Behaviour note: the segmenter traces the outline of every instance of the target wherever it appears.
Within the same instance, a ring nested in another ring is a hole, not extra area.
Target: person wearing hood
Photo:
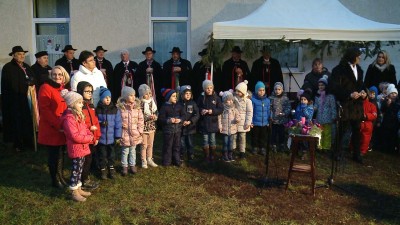
[[[368,96],[369,92],[366,88],[360,91],[361,98],[363,102],[363,108],[364,112],[363,119],[361,123],[361,131],[360,150],[362,155],[364,155],[367,153],[371,139],[373,131],[373,123],[377,118],[377,109],[375,105],[369,101],[369,97]]]
[[[389,152],[394,153],[397,146],[398,139],[397,134],[399,127],[399,120],[400,116],[399,112],[400,108],[400,104],[398,100],[398,91],[393,84],[389,84],[387,91],[387,96],[382,103],[381,110],[383,114],[383,118],[381,127],[381,131],[380,141],[382,144],[382,150]]]

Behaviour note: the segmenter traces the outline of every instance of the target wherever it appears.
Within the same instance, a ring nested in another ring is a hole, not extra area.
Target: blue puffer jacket
[[[101,144],[106,145],[113,144],[115,140],[116,139],[120,139],[122,134],[122,127],[121,116],[120,112],[117,108],[112,102],[109,106],[105,105],[101,102],[99,102],[96,109],[96,113],[98,117],[99,123],[100,124],[101,136],[99,142]]]
[[[306,121],[310,122],[312,120],[314,111],[313,106],[314,105],[300,104],[299,104],[296,109],[295,114],[295,119],[299,121],[301,120],[301,117],[305,117]]]
[[[253,94],[251,101],[252,101],[253,107],[253,118],[252,122],[254,126],[265,126],[269,125],[269,120],[271,116],[270,107],[270,100],[265,94],[263,97],[259,97],[257,94]]]
[[[201,115],[198,124],[198,129],[201,134],[211,133],[215,133],[219,132],[218,121],[218,115],[222,114],[223,110],[223,106],[221,100],[221,98],[214,93],[213,95],[201,95],[198,100],[197,104],[199,109],[200,115],[203,109],[209,110],[210,109],[212,110],[212,114]]]

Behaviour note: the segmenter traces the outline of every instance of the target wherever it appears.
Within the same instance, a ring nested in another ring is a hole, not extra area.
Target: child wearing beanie
[[[121,141],[120,139],[121,153],[122,176],[126,176],[128,173],[128,165],[129,167],[129,171],[132,175],[137,173],[136,162],[136,146],[142,143],[142,136],[144,129],[144,117],[141,109],[140,108],[140,101],[136,99],[135,90],[130,87],[126,86],[122,88],[121,95],[117,102],[117,108],[121,111],[122,130]]]
[[[269,133],[268,132],[269,121],[271,116],[270,107],[270,101],[266,94],[265,85],[262,81],[258,81],[255,86],[255,92],[252,98],[253,111],[252,128],[252,133],[251,137],[252,141],[252,153],[254,154],[261,153],[262,155],[266,155],[267,142]]]
[[[193,96],[192,89],[190,85],[187,85],[180,87],[180,100],[179,104],[183,107],[184,117],[182,132],[181,142],[180,155],[182,161],[186,152],[189,161],[194,159],[194,146],[193,142],[195,137],[193,137],[196,132],[196,126],[200,116],[199,110],[197,104],[192,100]]]
[[[198,99],[197,104],[199,108],[200,114],[199,125],[198,127],[199,131],[203,136],[203,149],[205,156],[205,160],[209,162],[214,160],[216,152],[216,144],[215,133],[219,132],[218,123],[218,117],[223,111],[223,106],[220,97],[215,94],[214,90],[214,86],[211,80],[204,80],[202,85],[204,92]]]
[[[162,88],[161,91],[162,96],[165,98],[165,102],[161,108],[159,116],[159,121],[163,127],[163,137],[162,160],[162,166],[170,166],[172,162],[172,164],[178,167],[181,167],[180,152],[181,136],[182,124],[185,118],[184,117],[183,107],[179,104],[177,104],[177,95],[175,90]]]
[[[279,146],[279,151],[285,151],[285,146],[284,141],[285,135],[284,128],[284,124],[288,122],[289,117],[291,110],[291,106],[288,98],[284,92],[283,85],[281,82],[276,82],[273,89],[272,96],[270,96],[271,104],[271,119],[272,127],[271,142],[273,151],[277,151]]]
[[[94,140],[94,136],[92,132],[88,129],[85,123],[85,117],[82,111],[83,104],[83,100],[82,96],[75,92],[68,92],[62,96],[65,100],[68,107],[64,112],[61,118],[61,126],[63,130],[66,137],[67,147],[68,156],[72,159],[72,165],[69,189],[72,191],[72,200],[80,202],[86,201],[86,197],[90,196],[92,194],[90,192],[86,192],[81,189],[82,185],[81,179],[82,169],[85,159],[86,155],[90,154],[89,144]]]
[[[141,148],[141,154],[142,168],[148,168],[148,166],[155,167],[159,166],[153,161],[153,146],[156,129],[156,124],[158,113],[157,105],[154,100],[152,95],[152,91],[148,85],[143,84],[138,87],[139,94],[139,98],[141,102],[140,104],[144,117],[144,121],[143,142]]]
[[[246,140],[246,133],[250,131],[250,127],[252,123],[253,113],[253,106],[251,100],[247,96],[247,85],[248,81],[244,79],[244,81],[239,83],[235,88],[234,102],[237,109],[240,115],[241,119],[239,122],[238,127],[237,139],[233,143],[233,147],[234,149],[238,148],[239,152],[239,158],[245,158]]]
[[[219,93],[222,98],[224,108],[222,113],[218,117],[218,124],[220,132],[223,136],[222,160],[226,162],[234,161],[233,154],[233,144],[236,138],[236,134],[238,129],[238,124],[240,121],[240,115],[238,111],[234,105],[234,98],[232,94],[232,90],[228,91],[222,92]]]
[[[97,105],[96,109],[96,113],[99,120],[101,135],[98,146],[98,156],[99,166],[102,180],[107,179],[107,174],[110,179],[114,179],[115,176],[114,161],[115,156],[114,143],[121,138],[122,132],[121,112],[117,108],[111,101],[111,94],[110,90],[102,86],[100,88],[100,100]],[[108,171],[105,171],[107,167]]]
[[[395,84],[389,84],[386,91],[387,97],[381,101],[381,111],[383,114],[383,118],[381,126],[381,135],[379,139],[382,144],[381,149],[391,153],[395,152],[395,148],[397,147],[397,134],[399,126],[399,108],[400,108],[398,100],[398,92],[394,85]]]

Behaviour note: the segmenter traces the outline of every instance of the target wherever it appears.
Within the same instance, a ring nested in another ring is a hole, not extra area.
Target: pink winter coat
[[[83,157],[90,154],[89,144],[94,138],[93,134],[87,127],[84,121],[77,121],[71,111],[71,110],[67,109],[64,113],[61,118],[61,125],[64,131],[66,137],[67,143],[67,149],[69,158],[74,158]]]
[[[121,116],[122,126],[127,125],[127,128],[122,128],[122,133],[120,142],[121,146],[134,146],[142,143],[142,136],[144,128],[144,117],[141,109],[140,108],[140,101],[136,100],[134,104],[128,104],[122,99],[120,99],[117,104],[117,106],[121,112]]]

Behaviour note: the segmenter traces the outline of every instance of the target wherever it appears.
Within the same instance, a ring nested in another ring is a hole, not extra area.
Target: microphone
[[[341,109],[342,109],[342,106],[339,101],[336,101],[337,106]]]

